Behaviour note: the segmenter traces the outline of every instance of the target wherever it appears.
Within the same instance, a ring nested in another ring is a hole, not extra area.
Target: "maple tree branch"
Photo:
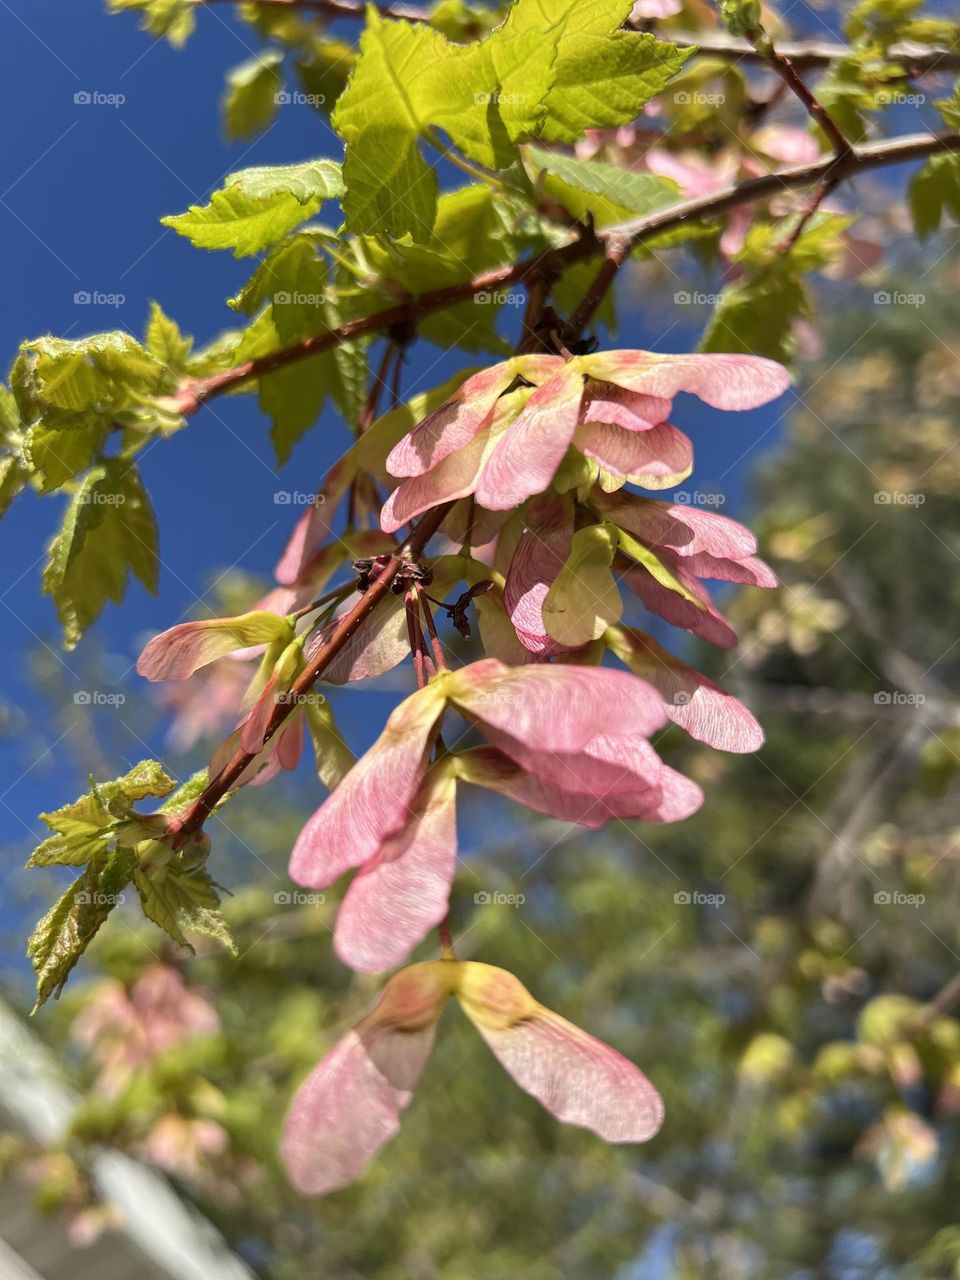
[[[785,255],[789,253],[797,243],[810,221],[830,194],[836,184],[835,180],[827,177],[813,191],[803,207],[795,224],[789,233],[784,236],[774,247],[774,251],[779,254]]]
[[[632,242],[626,237],[607,240],[604,256],[604,261],[597,274],[570,318],[568,328],[572,337],[579,338],[593,317],[613,283],[620,269],[629,256]]]
[[[394,581],[404,564],[416,559],[454,505],[449,502],[432,509],[422,517],[402,546],[393,553],[380,573],[368,585],[353,608],[341,618],[331,635],[316,651],[311,661],[292,685],[285,699],[275,705],[263,739],[265,745],[273,738],[331,663],[383,598],[389,593]],[[216,806],[238,781],[259,752],[249,753],[239,747],[232,758],[209,783],[174,825],[174,848],[180,848],[191,835],[199,831]]]
[[[742,204],[766,199],[783,191],[817,184],[829,178],[836,183],[878,168],[924,159],[939,154],[960,152],[960,130],[936,134],[914,134],[854,147],[844,156],[830,155],[809,163],[797,165],[734,184],[718,192],[692,199],[649,215],[644,215],[605,230],[602,234],[606,239],[618,234],[629,237],[633,246],[656,234],[660,234],[702,217],[714,217]]]
[[[353,320],[279,350],[207,376],[185,379],[175,395],[168,399],[167,406],[189,417],[206,402],[253,378],[257,378],[362,335],[382,332],[397,324],[415,325],[417,320],[468,300],[476,294],[538,279],[544,273],[556,273],[577,262],[608,252],[609,245],[626,240],[631,249],[648,239],[697,220],[719,216],[734,207],[763,200],[784,191],[829,182],[833,186],[856,175],[883,167],[924,159],[938,154],[960,152],[960,131],[937,134],[918,134],[851,147],[849,151],[751,178],[705,196],[694,198],[597,232],[585,226],[572,242],[521,262],[491,269],[463,282],[416,295],[383,310]]]
[[[362,0],[222,0],[228,3],[253,3],[261,7],[310,11],[332,18],[348,17],[361,19],[365,17],[367,5]],[[412,22],[427,23],[431,16],[428,10],[403,4],[389,4],[378,10],[383,17],[401,18]],[[196,0],[200,6],[212,4],[217,0]]]
[[[491,270],[463,283],[427,293],[234,368],[187,383],[180,391],[181,411],[192,412],[206,400],[245,381],[330,348],[361,333],[374,333],[443,309],[499,285],[537,280],[570,264],[603,252],[606,260],[574,315],[586,325],[632,247],[650,237],[699,218],[716,216],[733,207],[776,194],[783,189],[839,182],[859,172],[960,150],[960,132],[937,135],[917,135],[851,148],[849,152],[753,178],[720,191],[621,224],[598,234],[586,226],[574,241],[521,263]],[[268,742],[389,590],[403,564],[420,554],[454,504],[446,503],[427,512],[335,629],[291,687],[288,697],[275,707],[263,741]],[[239,779],[256,755],[239,749],[176,823],[176,847],[201,828],[212,811]]]
[[[700,53],[706,56],[739,62],[768,62],[767,56],[746,40],[733,37],[721,32],[679,33],[667,31],[662,37],[682,47],[696,47]],[[929,45],[904,40],[893,44],[885,51],[889,60],[903,65],[908,73],[923,74],[938,71],[960,70],[960,46]],[[799,70],[824,69],[850,55],[850,47],[840,42],[805,40],[803,41],[777,41],[777,50]]]
[[[960,974],[953,977],[919,1010],[912,1021],[912,1030],[923,1030],[938,1018],[947,1016],[960,1000]]]
[[[491,269],[466,281],[416,295],[382,310],[347,322],[323,333],[302,339],[293,345],[204,377],[185,379],[176,394],[170,398],[169,408],[189,416],[208,400],[235,388],[239,384],[332,348],[357,336],[380,332],[398,324],[415,325],[418,319],[445,310],[485,291],[495,291],[504,284],[530,282],[600,251],[600,243],[592,230],[584,229],[578,238],[560,249],[549,249],[534,257],[515,264]]]
[[[758,51],[764,54],[768,64],[787,86],[827,137],[837,157],[846,156],[852,152],[852,145],[833,118],[802,78],[796,66],[765,34],[761,34],[755,41]]]
[[[684,48],[695,47],[705,56],[740,62],[767,62],[767,57],[747,41],[713,30],[701,32],[676,32],[667,30],[660,37]],[[960,70],[960,47],[932,45],[914,41],[900,41],[889,46],[886,52],[888,60],[904,65],[909,73],[922,74],[937,71]],[[850,55],[850,48],[842,42],[814,40],[778,41],[778,50],[799,69],[822,69]],[[334,18],[364,18],[366,7],[362,0],[198,0],[199,5],[216,3],[253,3],[263,7],[311,11]],[[428,9],[404,4],[388,4],[379,11],[385,16],[399,18],[416,23],[430,22],[431,14]],[[623,24],[638,30],[648,30],[651,25],[648,20]]]

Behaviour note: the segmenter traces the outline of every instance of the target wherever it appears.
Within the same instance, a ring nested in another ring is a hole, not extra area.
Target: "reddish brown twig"
[[[631,243],[628,239],[611,240],[607,242],[604,261],[597,274],[569,321],[567,333],[574,338],[579,338],[590,322],[617,275],[630,253]]]
[[[682,47],[695,47],[703,56],[738,62],[767,62],[767,55],[749,42],[717,31],[695,32],[669,32],[662,37]],[[928,45],[910,41],[902,41],[891,44],[886,51],[887,59],[914,74],[926,74],[938,71],[960,70],[960,48]],[[799,70],[822,70],[850,55],[850,47],[842,43],[818,40],[777,41],[777,49]]]
[[[417,557],[437,530],[453,504],[445,502],[424,515],[401,548],[387,560],[386,565],[369,584],[353,608],[341,618],[331,635],[317,650],[310,663],[292,685],[286,699],[276,704],[264,736],[264,744],[272,739],[292,712],[298,707],[328,666],[387,594],[402,567]],[[231,759],[209,783],[175,825],[176,832],[175,847],[180,848],[190,836],[201,828],[216,806],[239,780],[257,754],[238,749]]]
[[[792,230],[779,241],[773,248],[776,253],[785,255],[789,253],[799,240],[806,227],[836,185],[835,181],[826,178],[812,193],[805,203]]]
[[[226,0],[231,3],[253,3],[261,7],[308,11],[332,18],[348,17],[361,19],[365,16],[366,6],[362,0]],[[429,10],[403,4],[389,4],[379,10],[384,17],[402,18],[408,21],[422,23],[430,20]],[[216,0],[199,0],[203,4],[211,4]]]
[[[186,379],[169,405],[188,416],[208,400],[232,390],[243,383],[364,334],[381,332],[400,322],[415,323],[421,317],[439,312],[471,298],[475,294],[536,278],[546,265],[556,271],[596,255],[611,243],[625,239],[632,248],[651,237],[701,219],[717,217],[735,207],[769,198],[780,192],[821,183],[828,176],[834,184],[883,166],[905,163],[948,152],[960,152],[960,131],[940,134],[918,134],[854,147],[843,157],[832,155],[746,180],[709,195],[697,197],[596,233],[586,227],[571,243],[520,263],[492,269],[464,282],[421,294],[385,309],[357,319],[283,349],[202,378]]]
[[[758,51],[765,53],[767,62],[780,77],[803,105],[808,114],[817,123],[829,140],[838,159],[851,154],[853,150],[852,145],[831,115],[804,81],[793,62],[773,45],[767,36],[762,36],[757,42]]]

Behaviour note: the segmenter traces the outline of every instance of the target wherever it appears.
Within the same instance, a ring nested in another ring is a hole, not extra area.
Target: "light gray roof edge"
[[[136,1160],[114,1149],[94,1148],[89,1156],[88,1171],[101,1197],[122,1209],[125,1233],[174,1280],[256,1280],[252,1271],[234,1254],[216,1228],[176,1193],[164,1178]],[[0,998],[0,1100],[7,1111],[39,1142],[54,1143],[62,1140],[79,1101],[78,1093],[65,1083],[54,1055]]]

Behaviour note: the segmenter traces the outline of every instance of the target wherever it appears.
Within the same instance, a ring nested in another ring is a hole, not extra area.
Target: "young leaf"
[[[143,14],[142,28],[157,37],[165,37],[173,47],[180,48],[193,32],[195,25],[194,15],[196,7],[195,0],[108,0],[108,8],[113,12],[138,11]]]
[[[281,70],[282,54],[275,50],[268,50],[234,68],[227,74],[227,84],[222,105],[225,132],[228,140],[243,140],[255,137],[271,125],[279,105],[279,96],[283,86]]]
[[[447,92],[436,83],[437,72],[452,61],[450,47],[441,35],[426,27],[415,27],[381,18],[371,11],[360,44],[360,58],[333,115],[333,124],[347,145],[343,173],[347,188],[343,209],[354,232],[399,236],[408,233],[421,242],[429,236],[434,221],[438,188],[436,176],[420,155],[418,144],[421,133],[430,127],[433,94]],[[424,78],[432,68],[432,78]]]
[[[278,246],[263,263],[240,297],[245,308],[260,300],[269,302],[279,345],[284,346],[330,327],[327,299],[327,270],[325,262],[318,254],[315,239],[306,235],[298,235]],[[339,384],[339,368],[335,352],[331,350],[268,374],[259,380],[259,405],[273,420],[271,434],[280,466],[287,461],[294,445],[317,420],[327,397]]]
[[[94,411],[82,411],[78,413],[50,410],[43,419],[29,428],[24,435],[22,444],[23,454],[38,482],[42,493],[52,492],[93,464],[110,431],[110,422],[103,415]]]
[[[30,473],[17,456],[11,454],[0,457],[0,517],[4,514],[13,500],[22,490],[28,482]]]
[[[165,314],[157,301],[152,301],[145,337],[145,346],[152,356],[176,375],[185,372],[193,346],[193,338],[182,334],[176,322]]]
[[[236,952],[228,927],[219,910],[220,898],[214,881],[203,867],[186,870],[180,868],[180,860],[176,859],[171,864],[149,872],[139,868],[134,871],[133,879],[145,915],[162,929],[178,944],[193,950],[186,933],[198,932],[217,938],[229,951]]]
[[[91,861],[83,873],[39,922],[29,940],[27,952],[37,976],[36,1010],[52,995],[58,996],[74,966],[114,907],[123,901],[123,891],[133,875],[134,859],[130,850],[120,849]]]
[[[43,580],[43,590],[53,597],[63,626],[65,647],[72,648],[110,600],[120,604],[126,591],[128,572],[132,571],[147,589],[155,593],[158,569],[157,534],[153,512],[135,466],[124,460],[111,458],[89,472],[67,508],[61,531],[50,544]]]
[[[810,303],[804,283],[798,272],[785,264],[757,271],[725,289],[711,318],[700,344],[700,350],[707,352],[732,352],[766,356],[788,364],[792,360],[795,340],[793,323],[810,315]]]
[[[678,48],[651,35],[624,31],[620,28],[632,9],[630,0],[567,0],[558,38],[554,83],[546,99],[546,117],[539,135],[548,142],[574,143],[588,128],[606,128],[633,121],[646,103],[658,93],[696,50]]]
[[[946,125],[952,129],[960,129],[960,80],[955,85],[952,95],[948,98],[936,99],[933,104],[940,114]]]
[[[339,197],[343,190],[340,168],[331,160],[284,166],[260,167],[238,171],[227,178],[224,188],[214,192],[207,206],[191,206],[186,213],[166,217],[160,220],[201,249],[232,249],[237,258],[258,253],[282,240],[295,228],[315,215],[325,199]]]
[[[947,154],[931,158],[912,179],[909,189],[909,204],[917,237],[922,241],[939,228],[945,209],[956,221],[960,221],[960,156]]]
[[[631,8],[624,0],[563,0],[546,15],[539,0],[516,0],[505,22],[480,43],[456,46],[426,25],[415,26],[371,14],[361,42],[360,58],[332,119],[347,145],[345,211],[352,230],[425,241],[433,228],[438,190],[436,176],[419,151],[420,139],[437,142],[436,130],[441,129],[468,158],[487,167],[505,169],[516,159],[516,144],[539,134],[549,141],[573,142],[587,129],[633,120],[643,106],[679,68],[691,53],[645,35],[618,30]]]
[[[594,160],[580,161],[563,154],[530,145],[525,154],[546,176],[544,191],[575,217],[584,218],[590,212],[599,226],[622,220],[630,215],[647,214],[679,200],[679,188],[671,180],[647,173],[642,173]]]
[[[545,23],[538,0],[518,0],[502,25],[480,44],[454,45],[427,25],[415,26],[370,14],[353,75],[334,112],[333,124],[347,144],[345,175],[348,190],[344,208],[351,227],[360,232],[398,237],[408,232],[416,242],[425,240],[433,229],[438,188],[435,174],[419,153],[420,138],[434,139],[433,129],[442,129],[469,158],[488,167],[505,168],[516,158],[515,143],[533,135],[542,120],[542,103],[550,84],[559,23]]]
[[[238,188],[244,195],[257,199],[268,199],[288,193],[305,205],[316,199],[340,198],[345,192],[340,164],[327,158],[283,165],[249,167],[229,175],[225,186]]]
[[[165,799],[163,804],[159,806],[157,812],[164,814],[177,814],[191,804],[204,790],[208,782],[208,770],[204,768],[196,772]]]
[[[27,863],[28,867],[53,864],[78,865],[88,862],[106,849],[116,838],[124,821],[130,817],[133,805],[146,796],[164,797],[173,789],[175,784],[156,760],[145,760],[119,779],[93,785],[91,790],[73,802],[49,813],[40,813],[40,817],[55,834],[39,845]]]
[[[754,38],[762,33],[760,0],[718,0],[718,6],[723,23],[732,36],[739,37]]]
[[[317,421],[327,396],[331,392],[337,375],[336,362],[332,352],[324,352],[266,375],[259,381],[259,405],[272,421],[270,436],[276,451],[278,465],[282,466],[288,461],[295,445]]]
[[[164,367],[129,334],[123,331],[111,331],[74,341],[48,337],[25,343],[14,367],[13,390],[26,420],[31,422],[48,407],[75,412],[94,410],[107,414],[119,412],[161,391],[165,375]]]

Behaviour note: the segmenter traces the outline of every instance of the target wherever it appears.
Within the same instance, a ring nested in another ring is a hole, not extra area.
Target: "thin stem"
[[[805,83],[791,60],[778,50],[766,35],[756,41],[759,50],[765,54],[769,64],[803,105],[807,112],[827,136],[838,159],[852,153],[853,147],[836,122],[816,96]]]
[[[228,0],[232,3],[251,2],[261,7],[311,11],[334,18],[347,17],[362,19],[365,15],[366,7],[362,0]],[[385,6],[380,12],[385,17],[402,18],[412,22],[428,22],[431,14],[425,9],[399,4]],[[199,5],[209,5],[216,0],[194,0]]]
[[[800,238],[811,219],[836,185],[835,181],[826,178],[811,194],[800,213],[796,223],[792,229],[774,248],[775,253],[784,255],[789,254]]]
[[[767,55],[748,41],[713,31],[694,33],[668,31],[664,37],[681,47],[695,47],[703,56],[738,62],[767,62]],[[916,74],[960,69],[960,48],[905,41],[890,45],[885,54],[889,61],[901,65]],[[799,70],[824,69],[850,55],[850,46],[838,42],[811,40],[807,41],[778,41],[778,50]]]
[[[398,350],[394,342],[387,342],[381,355],[380,362],[357,420],[357,434],[363,434],[376,417],[381,396],[384,389],[388,384],[390,366],[392,361],[397,357]]]
[[[291,615],[294,620],[298,620],[321,607],[339,600],[352,593],[355,589],[354,583],[350,582],[339,587],[314,600]]]
[[[376,417],[382,392],[387,383],[391,361],[398,358],[398,348],[392,341],[388,341],[384,346],[379,365],[357,419],[356,435],[360,436],[367,430]],[[353,529],[356,521],[357,495],[357,478],[350,482],[347,498],[346,525],[348,529]]]
[[[573,337],[579,338],[590,322],[605,296],[630,252],[630,240],[608,241],[603,264],[570,319],[569,330]]]
[[[446,669],[446,663],[444,658],[442,646],[430,606],[429,599],[421,583],[414,582],[415,591],[429,632],[436,670],[440,671]]]
[[[396,409],[400,403],[402,376],[405,359],[403,347],[397,346],[392,372],[390,390],[390,409]]]
[[[475,165],[443,141],[434,129],[428,129],[423,136],[426,140],[452,164],[473,178],[499,190],[506,190],[506,184],[494,173],[478,165]]]
[[[418,689],[424,688],[427,682],[427,674],[425,664],[426,652],[424,639],[419,612],[419,600],[413,584],[409,584],[405,592],[405,611],[408,636]]]
[[[572,242],[519,263],[493,269],[464,282],[420,294],[394,306],[351,321],[280,350],[208,376],[185,380],[169,404],[182,414],[190,415],[208,400],[232,390],[247,381],[332,348],[359,335],[383,331],[398,323],[415,324],[420,317],[437,313],[483,292],[533,279],[547,267],[557,270],[590,258],[621,238],[629,241],[631,249],[646,239],[700,219],[716,217],[735,207],[768,198],[782,191],[815,185],[828,176],[837,182],[878,168],[960,151],[960,131],[940,134],[916,134],[855,147],[844,157],[830,156],[762,175],[603,230],[602,234],[585,227]]]
[[[542,346],[542,336],[540,330],[541,321],[555,277],[555,273],[545,269],[530,282],[521,328],[522,337],[517,347],[517,354],[529,353]]]
[[[814,185],[829,175],[838,182],[878,168],[911,162],[939,154],[960,152],[960,130],[938,134],[916,134],[855,147],[842,159],[830,154],[810,163],[792,166],[734,184],[709,195],[698,197],[649,215],[644,215],[603,231],[603,239],[609,239],[616,235],[629,237],[632,245],[700,218],[718,216],[735,207],[769,198],[784,190]]]
[[[913,1024],[916,1029],[921,1029],[929,1025],[939,1017],[946,1016],[950,1011],[960,1000],[960,973],[948,981],[935,996],[920,1009],[913,1020]]]
[[[438,933],[441,951],[441,959],[448,960],[457,960],[452,939],[449,917],[449,913],[438,925]]]
[[[418,556],[443,522],[453,504],[449,502],[434,508],[423,516],[404,543],[390,558],[383,570],[368,586],[352,609],[340,619],[327,641],[318,648],[309,664],[291,686],[287,699],[276,704],[264,735],[264,744],[270,741],[337,655],[390,591],[392,584],[403,565]],[[257,754],[238,749],[232,758],[209,783],[176,824],[175,847],[180,848],[192,834],[200,829],[213,810],[239,780]]]

